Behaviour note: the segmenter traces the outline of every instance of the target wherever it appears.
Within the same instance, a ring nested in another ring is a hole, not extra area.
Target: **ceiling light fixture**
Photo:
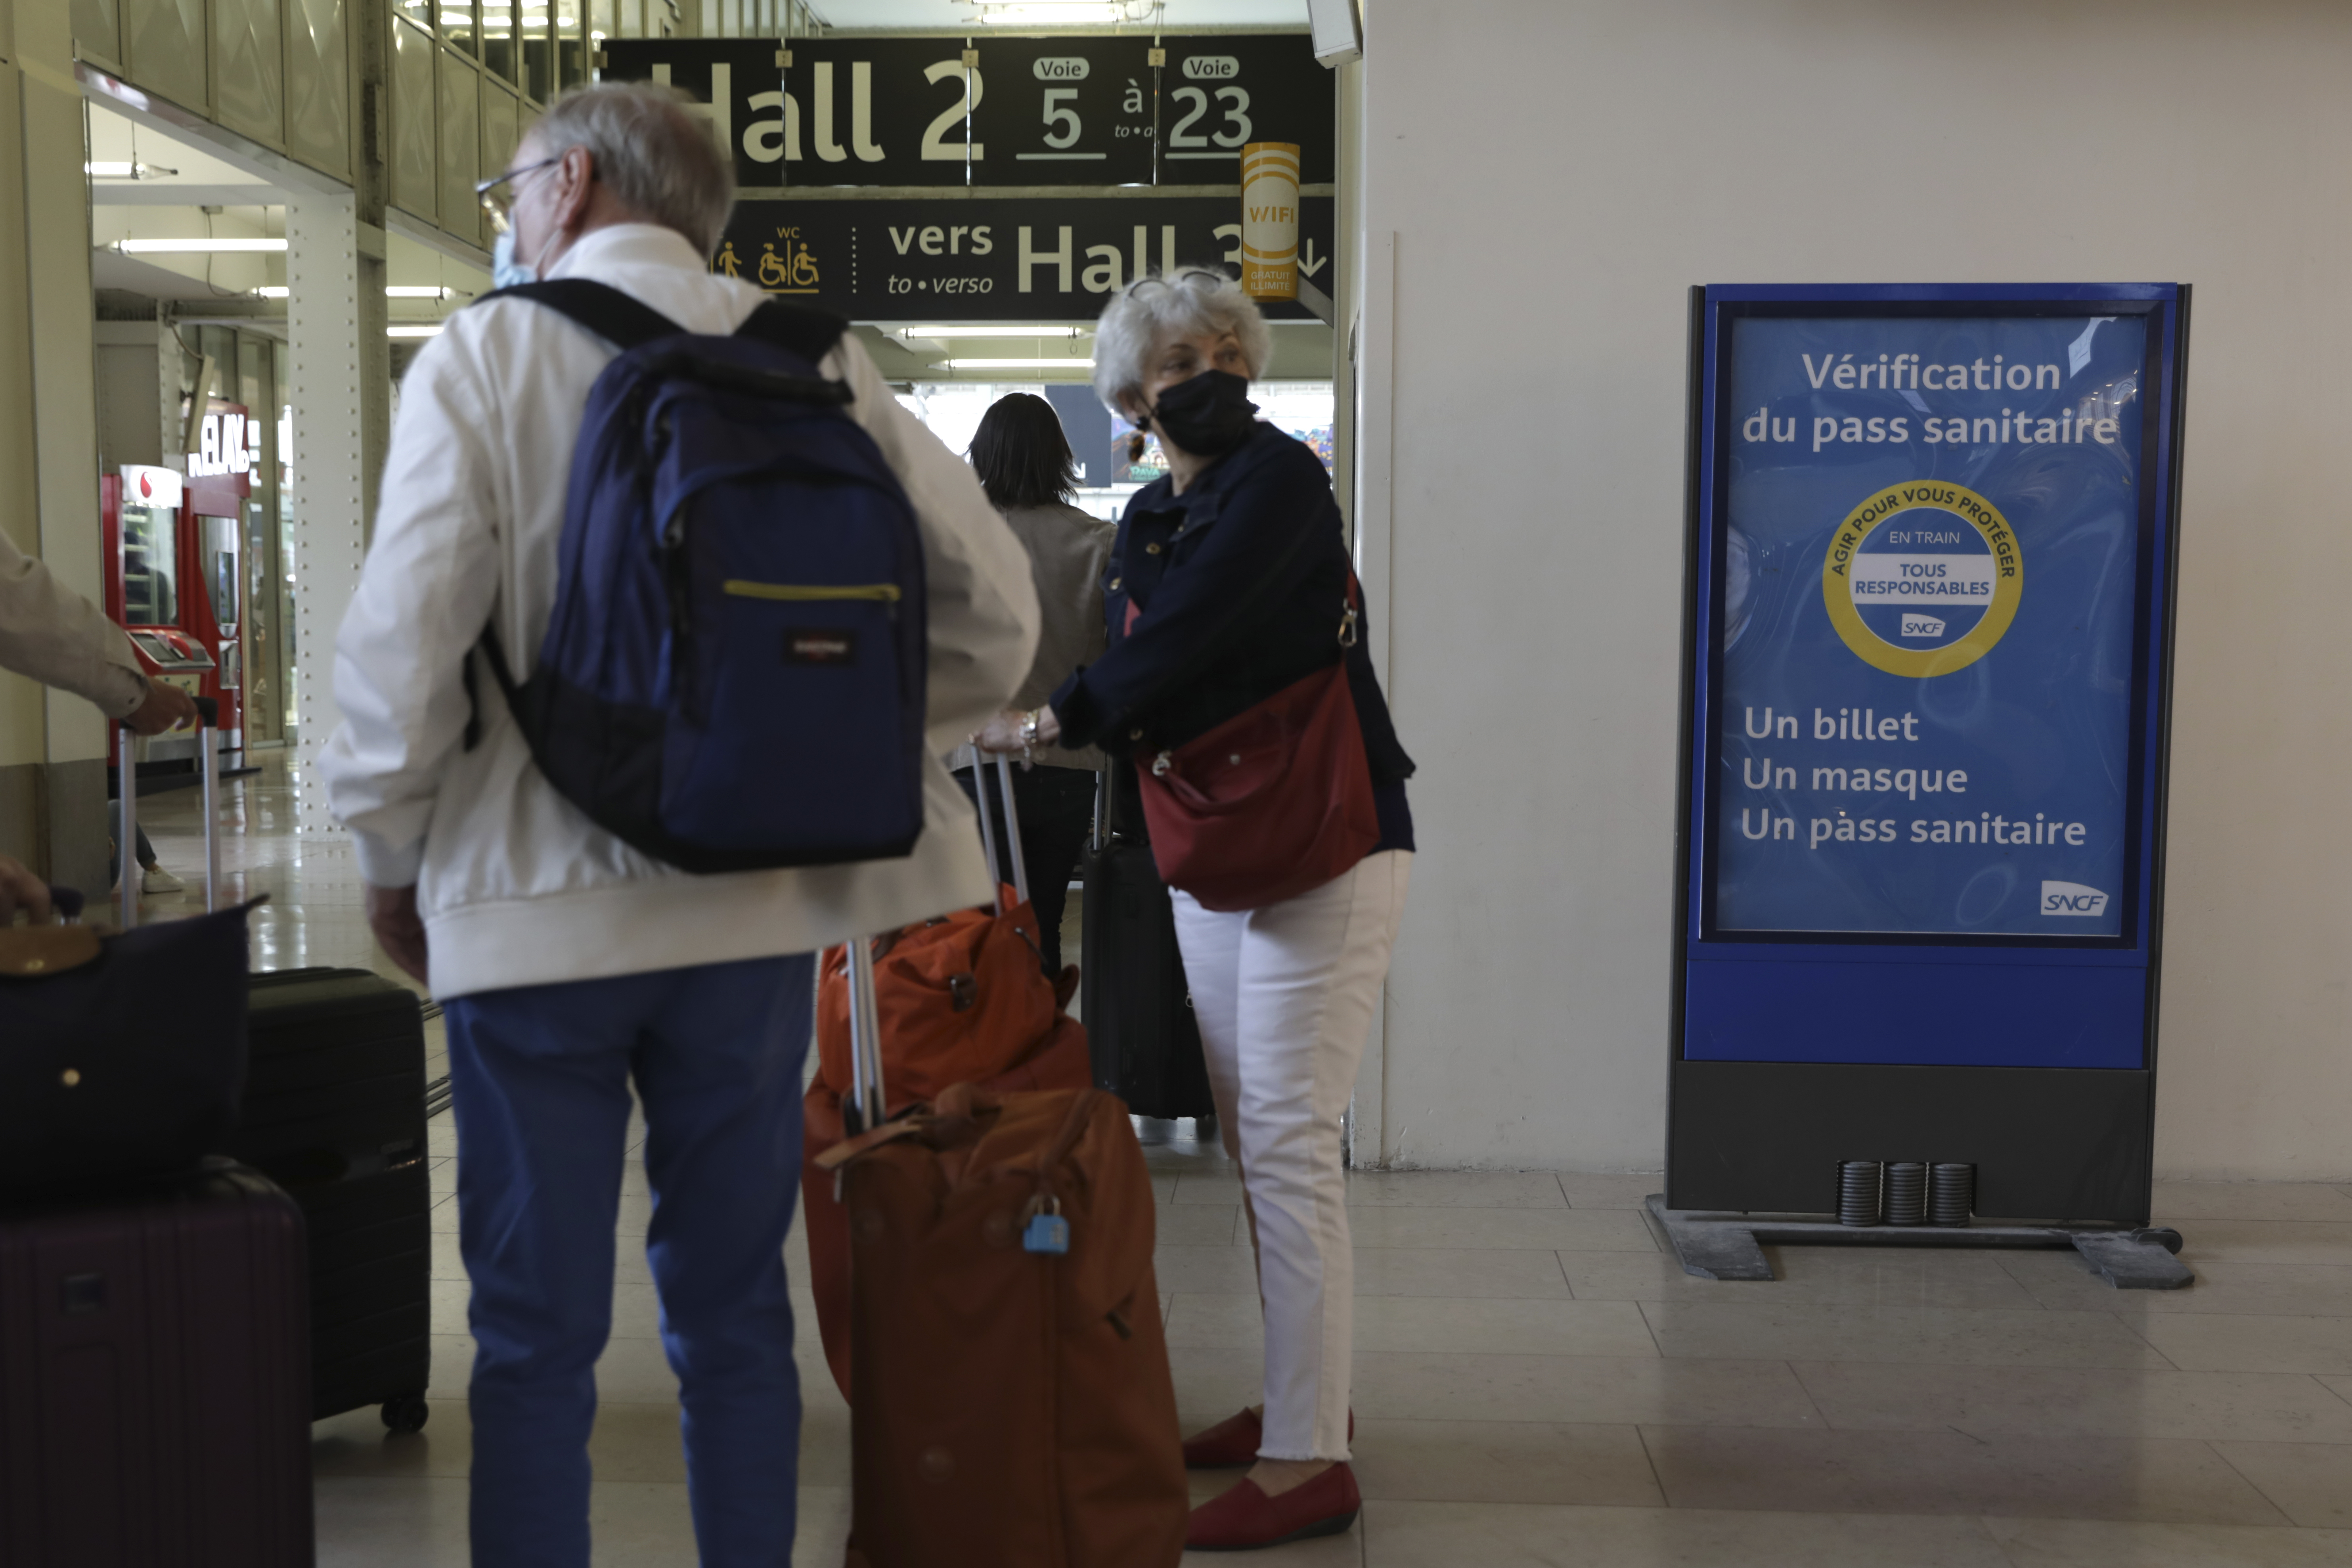
[[[982,5],[977,20],[985,25],[1030,26],[1063,26],[1093,22],[1116,23],[1126,19],[1120,6],[1090,0],[1084,4],[1068,3],[1065,0],[1035,0],[1026,5]]]
[[[989,24],[1067,24],[1075,22],[1136,22],[1150,19],[1160,7],[1158,0],[970,0],[978,21]]]
[[[385,297],[393,299],[431,300],[440,300],[454,298],[457,291],[443,286],[404,286],[394,285],[384,288]],[[285,300],[291,296],[288,285],[258,286],[247,292],[254,297],[271,300]]]
[[[1092,370],[1095,362],[1090,358],[950,358],[943,362],[950,370],[1016,369],[1042,370],[1051,369]]]
[[[125,239],[117,241],[108,247],[123,254],[221,253],[284,253],[289,247],[286,238],[237,237],[233,238]]]
[[[426,324],[404,324],[389,326],[386,330],[387,337],[393,339],[420,339],[438,336],[443,330],[443,324],[437,322]]]
[[[93,179],[146,179],[163,176],[176,176],[180,171],[136,162],[90,162],[85,163],[85,174]]]
[[[1074,340],[1093,334],[1093,327],[1026,325],[975,326],[920,325],[898,329],[902,337],[939,340],[960,338],[1023,338],[1050,340]]]

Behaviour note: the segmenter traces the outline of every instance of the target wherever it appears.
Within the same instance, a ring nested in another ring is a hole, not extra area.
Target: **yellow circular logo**
[[[2022,593],[2022,559],[2017,538],[1997,508],[1965,487],[1938,481],[1914,481],[1889,487],[1866,499],[1840,524],[1823,561],[1822,591],[1830,618],[1847,646],[1869,665],[1899,677],[1935,677],[1962,669],[1991,650],[2011,624]]]

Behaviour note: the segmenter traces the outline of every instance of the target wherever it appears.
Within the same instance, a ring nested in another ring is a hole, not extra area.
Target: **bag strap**
[[[589,279],[571,279],[514,286],[483,296],[484,300],[510,296],[542,303],[610,342],[623,353],[659,341],[693,336],[673,320],[623,291]],[[649,361],[650,367],[664,374],[680,374],[743,394],[835,405],[849,404],[855,395],[846,382],[794,376],[709,358],[682,344]],[[758,306],[735,334],[784,348],[814,363],[831,351],[846,327],[844,321],[818,311],[797,310],[770,300]]]
[[[505,298],[523,299],[553,310],[625,351],[665,337],[681,335],[686,331],[667,316],[619,289],[587,279],[561,279],[510,286],[482,296],[475,304]]]
[[[846,321],[824,311],[775,300],[764,300],[737,329],[735,335],[765,342],[793,352],[814,364],[829,354],[847,330]]]
[[[1055,1190],[1054,1173],[1064,1159],[1068,1156],[1089,1126],[1095,1101],[1103,1091],[1090,1087],[1078,1091],[1052,1142],[1044,1150],[1035,1171],[1035,1189],[1023,1217],[1024,1225],[1028,1218],[1040,1212],[1059,1213],[1059,1198]]]
[[[511,675],[493,625],[487,623],[475,647],[486,655],[493,676],[509,710],[520,717],[520,688]],[[477,747],[481,736],[481,712],[475,682],[471,648],[461,665],[461,678],[470,710],[463,734],[462,750],[469,752]]]
[[[902,1117],[831,1145],[814,1158],[813,1162],[820,1170],[834,1172],[873,1149],[926,1131],[924,1123],[915,1119]]]
[[[484,295],[476,303],[505,298],[524,299],[553,310],[625,351],[665,337],[683,335],[688,331],[668,317],[622,290],[587,279],[561,279],[510,286]],[[814,363],[831,352],[846,331],[847,322],[826,312],[772,300],[763,301],[736,330],[736,335],[762,341],[789,350]]]

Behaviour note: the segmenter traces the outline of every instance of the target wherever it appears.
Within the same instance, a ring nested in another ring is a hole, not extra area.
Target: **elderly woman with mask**
[[[1251,1467],[1240,1483],[1194,1510],[1188,1544],[1197,1549],[1250,1549],[1349,1529],[1360,1500],[1349,1463],[1352,1276],[1340,1128],[1401,916],[1413,844],[1404,782],[1412,773],[1370,665],[1342,525],[1322,463],[1301,442],[1255,418],[1247,386],[1266,367],[1271,333],[1254,303],[1223,272],[1198,270],[1139,280],[1109,303],[1097,330],[1095,387],[1107,405],[1159,437],[1171,471],[1133,496],[1119,528],[1105,584],[1109,647],[1032,712],[1002,715],[979,738],[991,750],[1096,744],[1147,764],[1342,661],[1374,807],[1357,838],[1371,847],[1328,881],[1254,908],[1209,908],[1173,881],[1177,927],[1227,1152],[1239,1163],[1256,1254],[1265,1332],[1264,1402],[1185,1441],[1192,1468]]]

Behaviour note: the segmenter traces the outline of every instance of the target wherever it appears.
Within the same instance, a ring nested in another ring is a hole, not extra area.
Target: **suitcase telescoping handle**
[[[851,1036],[852,1093],[843,1110],[845,1131],[852,1137],[879,1125],[887,1118],[871,939],[855,938],[845,944],[848,962],[848,994]]]
[[[1020,831],[1013,785],[1012,765],[1008,754],[999,752],[994,759],[1006,835],[1010,841],[1002,854],[988,806],[987,763],[985,757],[975,746],[973,777],[982,837],[993,884],[1000,889],[1009,883],[1014,888],[1017,902],[1028,903],[1030,896],[1024,860],[1020,852]],[[997,900],[997,913],[1007,913],[1000,890]],[[1011,876],[1005,874],[1006,861],[1010,861]]]
[[[119,814],[116,827],[120,877],[118,917],[121,929],[127,931],[137,927],[141,868],[137,861],[136,765],[134,760],[134,732],[127,725],[121,726],[118,774]],[[196,732],[205,858],[205,898],[207,913],[218,908],[220,861],[218,815],[217,700],[199,696],[194,700],[200,718]]]
[[[1027,904],[1031,896],[1022,847],[1014,794],[1012,762],[1007,754],[999,753],[995,760],[1004,824],[1009,843],[1004,846],[1005,858],[1010,864],[1012,875],[1009,879],[999,877],[1000,887],[1007,879],[1014,886],[1018,901]]]

